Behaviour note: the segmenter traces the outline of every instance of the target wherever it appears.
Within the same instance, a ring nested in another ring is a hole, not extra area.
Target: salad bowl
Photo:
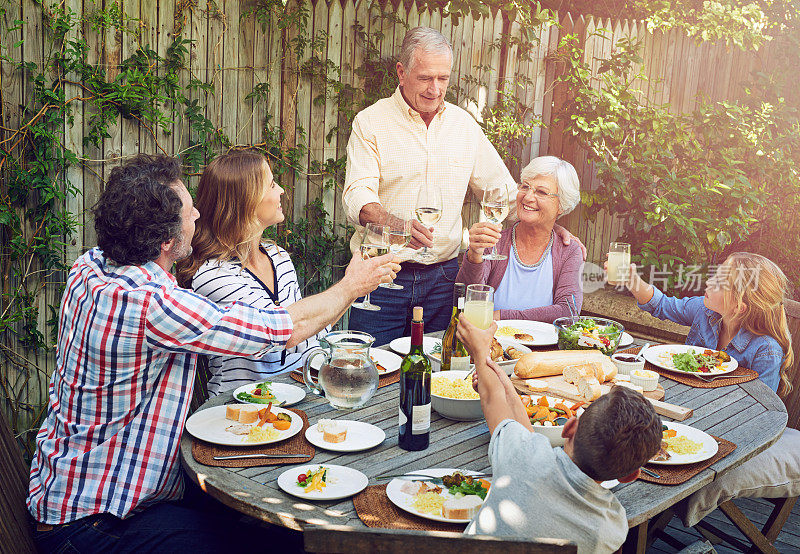
[[[615,321],[600,317],[575,316],[577,317],[564,317],[557,319],[553,322],[558,331],[558,348],[564,350],[585,350],[596,349],[608,356],[612,356],[618,347],[624,331],[623,325]]]

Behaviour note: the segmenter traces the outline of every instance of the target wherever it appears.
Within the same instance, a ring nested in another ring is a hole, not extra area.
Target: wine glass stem
[[[369,305],[371,304],[370,299],[370,294],[369,292],[365,295],[363,303],[365,305]]]

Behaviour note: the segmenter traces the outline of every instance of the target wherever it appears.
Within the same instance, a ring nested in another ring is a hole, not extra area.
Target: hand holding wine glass
[[[389,247],[383,225],[368,223],[365,227],[361,237],[360,254],[364,259],[368,259],[384,255],[389,252]],[[368,292],[362,301],[353,303],[351,307],[373,311],[377,311],[381,309],[379,306],[375,305],[370,302],[370,295]]]
[[[418,193],[415,205],[415,215],[417,220],[423,225],[431,229],[438,223],[442,216],[442,209],[443,209],[441,192],[439,187],[427,183],[422,185]],[[436,262],[437,256],[429,251],[426,245],[422,251],[417,253],[415,260],[426,262]]]
[[[505,183],[497,185],[490,185],[484,190],[483,197],[481,204],[483,214],[488,222],[498,226],[507,218],[509,211],[509,194]],[[508,256],[496,254],[496,246],[493,246],[490,254],[483,256],[483,259],[494,260],[504,260]]]
[[[473,263],[477,264],[482,263],[484,257],[484,253],[487,248],[494,248],[501,236],[501,232],[497,225],[487,222],[477,222],[470,227],[469,232],[469,248],[467,254],[469,260]]]
[[[383,229],[386,241],[391,252],[397,256],[401,250],[406,247],[411,239],[412,231],[412,220],[400,218],[396,216],[390,215],[387,219]],[[388,283],[381,283],[381,287],[397,290],[402,290],[404,287],[393,282]]]

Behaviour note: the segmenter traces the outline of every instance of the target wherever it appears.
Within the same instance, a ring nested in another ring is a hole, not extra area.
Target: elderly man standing
[[[99,246],[83,254],[70,270],[60,308],[55,368],[51,379],[48,413],[37,436],[27,505],[37,524],[35,538],[41,550],[65,552],[170,551],[210,552],[227,550],[245,536],[235,521],[221,521],[220,514],[197,510],[191,502],[178,503],[184,490],[178,448],[192,393],[197,354],[256,355],[296,344],[338,318],[353,300],[390,278],[396,266],[389,255],[369,260],[353,259],[343,279],[329,290],[286,307],[262,310],[238,302],[223,308],[192,291],[179,288],[170,270],[175,262],[189,255],[197,212],[181,179],[179,163],[171,157],[140,155],[113,170],[94,211]]]
[[[351,251],[357,253],[363,226],[369,223],[396,223],[397,219],[411,219],[418,192],[422,186],[439,187],[442,198],[442,216],[436,227],[435,239],[431,229],[414,220],[410,246],[416,249],[427,245],[436,258],[430,262],[405,261],[395,283],[403,286],[402,290],[379,288],[371,296],[371,302],[380,306],[382,311],[350,310],[350,328],[366,331],[376,337],[376,344],[382,344],[409,333],[411,309],[414,305],[424,306],[425,331],[445,330],[450,319],[453,286],[458,270],[457,257],[461,243],[463,226],[461,212],[468,186],[480,199],[484,189],[491,184],[505,184],[509,191],[516,191],[516,185],[507,168],[472,116],[462,109],[444,100],[451,74],[453,51],[447,39],[436,30],[424,26],[409,30],[404,38],[397,67],[399,86],[391,97],[380,100],[356,115],[347,149],[348,161],[343,203],[350,221],[356,224],[356,232],[351,242]],[[559,227],[558,231],[565,243],[569,243],[571,235]]]

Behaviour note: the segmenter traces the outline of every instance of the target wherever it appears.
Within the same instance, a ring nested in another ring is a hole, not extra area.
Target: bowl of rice
[[[470,372],[451,370],[432,374],[431,393],[432,409],[445,418],[460,421],[478,420],[483,418],[479,395],[472,387],[472,379],[463,379]]]

